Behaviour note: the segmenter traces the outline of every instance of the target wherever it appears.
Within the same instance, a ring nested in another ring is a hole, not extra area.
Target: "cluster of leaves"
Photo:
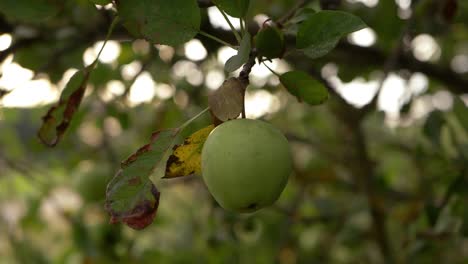
[[[122,164],[121,169],[108,186],[106,207],[112,218],[112,222],[121,221],[137,229],[143,228],[150,224],[155,215],[159,201],[159,193],[149,178],[155,170],[161,172],[152,179],[160,179],[165,171],[172,172],[175,162],[183,168],[177,169],[180,173],[169,173],[168,177],[189,175],[200,171],[199,156],[195,165],[186,165],[191,162],[192,154],[199,155],[204,141],[209,133],[203,133],[204,138],[194,143],[189,137],[188,144],[196,144],[194,153],[184,154],[189,149],[183,145],[174,149],[176,136],[182,128],[155,132],[151,138],[150,143],[142,147]],[[185,43],[200,32],[200,10],[195,0],[175,2],[159,1],[120,1],[115,2],[116,14],[130,33],[137,38],[143,38],[153,44],[162,44],[175,46]],[[302,18],[293,17],[297,22],[288,21],[288,27],[297,26],[297,49],[313,59],[325,55],[335,47],[340,38],[365,26],[362,20],[348,13],[337,11],[318,11],[297,14]],[[89,78],[97,62],[97,58],[94,63],[74,75],[63,92],[57,105],[53,106],[44,118],[44,122],[38,134],[40,139],[47,145],[55,146],[65,132],[84,95]],[[233,32],[239,41],[238,52],[225,63],[226,72],[233,72],[247,64],[253,53],[257,55],[259,64],[264,58],[271,59],[282,56],[284,52],[284,39],[282,30],[276,27],[268,26],[260,30],[254,41],[258,49],[252,49],[252,38],[248,31],[241,30],[242,37],[231,25]],[[244,96],[249,73],[245,73],[244,79],[230,78],[208,99],[211,112],[220,122],[236,118],[244,109]],[[306,73],[301,71],[291,71],[277,76],[288,91],[300,100],[312,105],[322,104],[329,96],[325,87]],[[238,18],[244,23],[250,1],[233,2],[229,1],[214,1],[221,12]],[[182,167],[193,166],[191,171]],[[249,72],[252,65],[243,70]],[[101,2],[94,4],[106,4]]]

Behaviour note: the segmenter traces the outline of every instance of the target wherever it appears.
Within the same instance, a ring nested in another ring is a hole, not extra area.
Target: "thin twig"
[[[253,66],[255,65],[255,59],[257,55],[257,54],[254,48],[250,53],[248,61],[244,64],[242,69],[240,73],[239,74],[238,79],[244,84],[243,101],[244,102],[242,108],[242,118],[246,118],[245,103],[245,99],[246,89],[250,82],[249,80],[249,76]]]

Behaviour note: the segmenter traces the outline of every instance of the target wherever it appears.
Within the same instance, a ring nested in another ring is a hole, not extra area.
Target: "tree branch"
[[[207,8],[215,5],[214,4],[211,0],[198,0],[197,3],[198,1],[198,6],[201,8]]]
[[[352,150],[348,155],[347,160],[350,161],[347,165],[354,176],[356,183],[361,191],[366,197],[372,221],[373,234],[382,254],[385,263],[394,263],[394,257],[390,245],[388,235],[386,228],[385,213],[379,206],[377,194],[374,189],[375,166],[367,151],[367,143],[361,124],[364,117],[365,113],[362,109],[357,109],[347,103],[344,99],[337,95],[333,98],[339,102],[336,104],[331,104],[332,111],[341,124],[345,129],[343,139],[347,141],[346,144],[350,145]],[[322,77],[318,71],[312,69],[308,72],[320,81],[328,88],[330,92],[336,95],[336,92],[332,84]]]
[[[405,69],[414,72],[421,72],[428,76],[433,78],[446,85],[446,88],[453,93],[458,94],[468,93],[468,78],[454,72],[449,68],[435,64],[419,61],[407,54],[400,54],[397,58],[398,63],[394,67],[395,70],[401,70]],[[376,48],[362,47],[343,42],[342,42],[337,46],[336,53],[339,53],[337,57],[340,63],[346,64],[352,66],[360,65],[375,66],[382,66],[385,62],[388,54]],[[333,54],[335,59],[336,54]]]

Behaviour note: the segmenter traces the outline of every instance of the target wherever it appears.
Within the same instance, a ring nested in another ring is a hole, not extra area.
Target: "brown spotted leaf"
[[[173,153],[169,158],[167,162],[166,170],[166,174],[164,178],[171,178],[187,176],[193,174],[201,175],[201,153],[203,145],[211,131],[215,128],[212,124],[194,133],[190,136],[184,140],[183,144],[175,146]]]
[[[58,143],[66,131],[71,121],[83,98],[92,68],[92,66],[88,66],[88,67],[75,73],[68,82],[61,94],[59,101],[56,105],[52,106],[43,118],[43,123],[38,133],[39,139],[46,145],[52,147]]]
[[[244,99],[245,85],[238,79],[233,77],[224,81],[220,88],[211,94],[208,99],[209,106],[213,115],[222,121],[226,121],[232,119],[236,119],[242,111],[244,107]]]
[[[161,175],[156,175],[155,178],[161,178],[165,170],[167,159],[172,148],[179,129],[169,129],[153,133],[150,142],[139,149],[126,160],[122,162],[120,169],[108,185],[106,193],[106,209],[110,215],[112,223],[122,222],[135,229],[142,229],[151,224],[154,218],[158,207],[160,194],[150,179],[150,176],[156,172]]]

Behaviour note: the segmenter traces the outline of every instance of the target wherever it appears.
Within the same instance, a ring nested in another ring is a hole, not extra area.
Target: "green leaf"
[[[260,30],[255,37],[255,45],[257,49],[258,55],[265,57],[269,59],[277,58],[282,56],[284,52],[284,41],[283,34],[278,28],[271,26],[267,26]]]
[[[214,2],[218,7],[231,16],[234,17],[240,18],[245,16],[248,10],[250,2],[250,0],[213,0],[213,4]]]
[[[3,14],[12,20],[17,20],[27,22],[39,22],[44,20],[57,14],[59,10],[58,2],[47,0],[0,0],[0,13]]]
[[[191,39],[198,33],[201,19],[199,7],[196,0],[173,0],[169,1],[163,0],[119,0],[117,6],[118,14],[123,19],[125,27],[135,36],[144,38],[156,44],[162,44],[174,46],[184,43]]]
[[[250,33],[246,32],[243,37],[241,41],[239,49],[237,54],[228,59],[228,60],[225,64],[225,71],[230,72],[232,72],[238,69],[244,64],[248,61],[250,52],[251,50],[251,38]]]
[[[321,11],[312,15],[298,27],[296,47],[303,50],[308,57],[317,58],[323,56],[333,49],[337,44],[340,38],[348,34],[366,27],[365,23],[360,18],[348,13],[340,11]]]
[[[458,120],[465,130],[466,131],[468,132],[468,108],[465,104],[460,98],[456,97],[455,98],[454,100],[453,111]]]
[[[111,216],[111,222],[115,223],[120,221],[135,229],[142,229],[151,224],[155,216],[159,203],[159,192],[149,178],[156,171],[161,173],[154,178],[162,178],[164,174],[166,163],[171,150],[174,145],[175,139],[180,129],[169,129],[153,133],[150,142],[139,149],[125,161],[121,165],[120,169],[108,185],[106,193],[106,209]]]
[[[314,9],[306,7],[297,11],[295,15],[284,24],[284,26],[283,30],[285,34],[293,35],[297,35],[299,25],[304,21],[308,19],[311,16],[317,12]]]
[[[292,18],[287,21],[287,24],[298,24],[309,18],[312,15],[316,13],[317,13],[314,9],[306,7],[299,10],[296,13]]]
[[[283,85],[290,93],[298,98],[298,100],[302,100],[307,103],[311,105],[316,105],[321,104],[328,99],[328,91],[323,84],[313,78],[308,74],[304,72],[300,71],[292,71],[285,73],[280,76],[280,81]]]
[[[93,65],[91,65],[86,68],[75,73],[68,82],[62,93],[58,103],[49,109],[49,110],[43,118],[43,123],[38,133],[38,136],[43,143],[52,147],[58,143],[67,129],[73,117],[83,98]]]

